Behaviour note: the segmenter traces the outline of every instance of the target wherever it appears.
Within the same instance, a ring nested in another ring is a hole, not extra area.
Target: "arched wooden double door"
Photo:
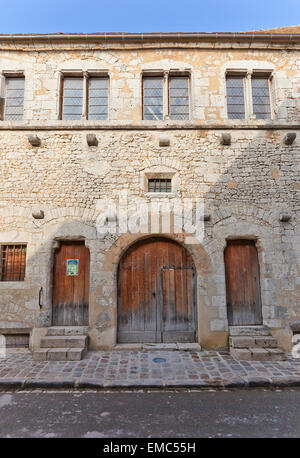
[[[196,322],[195,293],[196,279],[195,270],[192,258],[183,247],[174,241],[163,238],[150,238],[139,242],[130,247],[120,261],[118,273],[118,343],[163,342],[196,342]]]

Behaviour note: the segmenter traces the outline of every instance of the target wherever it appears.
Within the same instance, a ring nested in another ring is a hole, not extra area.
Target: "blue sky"
[[[254,30],[282,26],[295,25],[300,23],[300,0],[134,0],[0,0],[0,33],[17,33],[86,32],[175,32],[180,31],[185,32],[241,31]]]

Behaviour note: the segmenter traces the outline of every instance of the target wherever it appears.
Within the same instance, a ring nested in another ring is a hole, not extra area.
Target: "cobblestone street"
[[[300,360],[289,358],[284,361],[273,362],[259,361],[236,361],[226,352],[204,351],[199,352],[183,351],[89,351],[86,358],[81,361],[47,361],[37,362],[33,361],[31,352],[24,350],[9,350],[5,359],[0,359],[0,385],[2,389],[8,388],[69,387],[87,388],[122,387],[211,387],[296,386],[300,386]]]

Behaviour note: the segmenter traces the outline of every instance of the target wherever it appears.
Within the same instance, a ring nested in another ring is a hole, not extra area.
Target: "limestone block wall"
[[[256,48],[241,45],[185,43],[151,43],[144,46],[118,43],[105,45],[79,39],[75,43],[63,39],[55,45],[30,41],[22,43],[0,42],[0,72],[23,71],[25,78],[24,116],[22,121],[0,121],[0,243],[27,243],[26,277],[24,282],[0,282],[0,328],[42,328],[51,325],[53,248],[56,241],[82,239],[90,249],[90,348],[112,347],[116,341],[117,305],[116,285],[118,261],[127,247],[145,233],[112,234],[100,239],[95,225],[104,200],[117,199],[120,193],[126,191],[129,204],[141,199],[149,203],[154,199],[147,191],[147,177],[161,173],[172,177],[172,192],[167,197],[171,203],[176,199],[192,198],[203,200],[205,212],[212,216],[205,224],[204,239],[197,245],[187,245],[194,259],[197,271],[197,299],[199,340],[204,347],[217,348],[227,345],[228,331],[223,253],[227,239],[244,237],[255,240],[259,255],[263,312],[263,319],[286,349],[291,345],[289,322],[300,319],[299,149],[300,87],[299,49],[293,45],[288,48],[262,43]],[[99,71],[109,75],[109,115],[107,121],[59,121],[61,73],[72,71]],[[187,121],[142,121],[142,74],[151,70],[186,72],[190,74],[191,89],[190,96],[191,119]],[[273,120],[227,120],[225,72],[229,70],[272,72],[271,97]],[[289,146],[284,143],[285,133],[298,132],[295,142]],[[87,146],[86,136],[90,132],[97,136],[98,146]],[[28,134],[39,135],[41,146],[32,146],[28,141]],[[221,133],[231,133],[231,145],[221,145]],[[38,221],[32,217],[32,211],[44,210],[45,218]],[[164,233],[184,244],[185,234]],[[282,212],[291,214],[290,221],[283,223],[278,219]],[[158,146],[161,135],[168,136],[169,146]]]
[[[97,133],[99,143],[97,147],[87,147],[86,131],[58,132],[40,131],[41,147],[31,147],[27,140],[27,131],[1,133],[1,160],[0,242],[28,243],[26,278],[24,282],[0,282],[0,301],[1,327],[34,326],[38,327],[49,326],[51,321],[53,242],[57,240],[84,239],[91,253],[90,286],[90,335],[92,348],[111,347],[116,340],[117,300],[116,291],[117,265],[122,254],[130,244],[145,234],[114,234],[101,239],[96,230],[99,201],[118,196],[119,192],[127,190],[129,202],[140,197],[150,202],[152,197],[145,190],[143,177],[145,173],[167,171],[177,177],[176,190],[168,196],[171,201],[177,198],[193,197],[204,200],[205,212],[211,215],[211,220],[205,223],[205,237],[201,244],[186,246],[192,253],[197,269],[197,300],[200,343],[207,347],[226,347],[228,332],[223,252],[228,238],[255,238],[259,254],[264,323],[272,328],[282,345],[289,346],[289,322],[300,319],[299,298],[300,259],[299,246],[299,142],[287,147],[282,140],[285,132],[235,130],[232,134],[232,145],[226,146],[220,145],[220,132],[213,130],[196,130],[168,131],[170,147],[159,147],[159,132],[112,131]],[[32,210],[44,210],[45,218],[37,221],[32,216]],[[281,212],[291,213],[291,220],[285,223],[278,221]],[[164,234],[183,242],[183,234]],[[41,310],[38,301],[40,288],[43,288]]]

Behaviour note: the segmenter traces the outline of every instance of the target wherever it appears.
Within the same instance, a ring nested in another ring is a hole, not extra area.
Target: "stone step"
[[[255,347],[268,348],[276,348],[277,346],[277,341],[274,337],[270,336],[230,336],[229,339],[229,343],[230,347],[235,348]]]
[[[230,336],[269,336],[270,334],[270,330],[267,326],[263,325],[255,325],[251,326],[230,326],[229,328],[229,332]]]
[[[33,352],[33,359],[36,361],[78,361],[84,358],[87,351],[86,348],[41,348]]]
[[[230,353],[233,358],[238,360],[257,361],[281,361],[286,359],[285,352],[280,348],[256,348],[251,347],[249,348],[230,348]]]
[[[47,336],[60,336],[79,335],[88,335],[88,326],[52,326],[47,329]]]
[[[72,335],[68,336],[62,335],[64,336],[47,336],[41,339],[40,347],[43,348],[83,348],[87,347],[87,343],[88,337],[84,335]]]

